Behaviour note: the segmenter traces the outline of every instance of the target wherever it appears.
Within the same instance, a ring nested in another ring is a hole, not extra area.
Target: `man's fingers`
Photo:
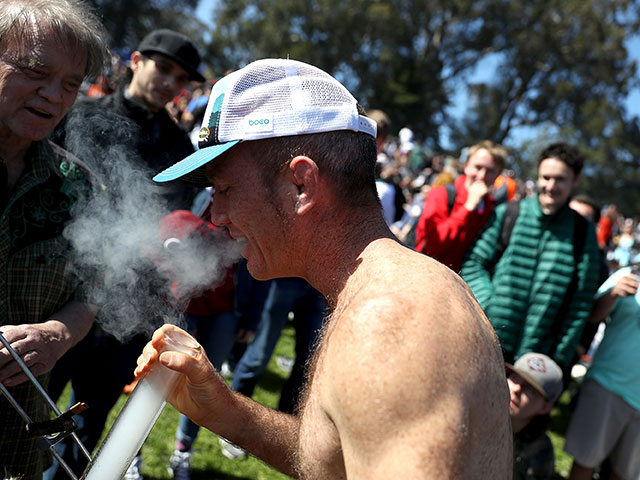
[[[27,335],[25,328],[18,328],[19,326],[12,325],[10,326],[4,326],[0,327],[0,331],[6,340],[11,344],[19,340],[24,339]],[[4,348],[4,345],[0,344],[0,348]]]
[[[21,370],[17,374],[10,377],[5,380],[0,381],[4,386],[8,387],[12,387],[20,384],[25,382],[29,379],[28,378],[25,373]]]
[[[0,369],[0,381],[6,386],[14,386],[28,380],[27,375],[16,361],[12,359],[12,361]],[[34,361],[35,356],[31,354],[29,362],[25,361],[25,363],[33,375],[37,376],[45,372],[44,364]]]
[[[145,376],[151,369],[153,364],[156,360],[158,355],[156,350],[151,344],[147,344],[144,348],[142,354],[138,357],[137,362],[137,366],[134,372],[135,377],[138,378]]]
[[[171,351],[167,351],[160,354],[159,359],[160,363],[161,363],[169,368],[186,374],[193,369],[188,360],[193,358],[188,355],[183,353]]]
[[[0,369],[1,369],[6,365],[14,361],[12,356],[11,355],[6,349],[2,349],[1,351],[0,349]]]
[[[207,359],[202,357],[200,354],[196,357],[180,352],[169,351],[161,353],[159,361],[168,368],[177,371],[186,375],[192,383],[198,384],[209,381],[210,378],[215,369]]]
[[[22,361],[33,374],[37,376],[47,372],[53,367],[54,362],[49,355],[38,350],[25,350],[30,347],[25,343],[12,346]],[[9,352],[5,348],[4,352],[0,352],[0,381],[4,382],[13,376],[23,372],[22,368]],[[28,379],[26,375],[22,375],[19,382],[12,382],[12,386]]]

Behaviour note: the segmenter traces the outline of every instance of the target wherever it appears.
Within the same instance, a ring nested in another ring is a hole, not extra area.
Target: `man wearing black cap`
[[[153,31],[143,38],[135,51],[131,54],[130,65],[132,76],[128,85],[122,85],[114,94],[95,99],[85,99],[78,101],[57,133],[59,137],[58,142],[68,146],[75,154],[86,162],[96,162],[97,171],[102,171],[106,168],[103,156],[105,147],[117,142],[126,148],[126,159],[135,166],[157,173],[193,152],[193,146],[187,135],[171,118],[165,106],[186,87],[189,81],[201,82],[205,80],[198,70],[200,57],[192,42],[180,33],[165,29]],[[162,189],[164,198],[168,201],[170,210],[189,208],[195,191],[182,185]],[[113,172],[106,171],[104,175],[108,180]]]
[[[165,107],[190,81],[205,81],[198,71],[200,56],[191,41],[180,33],[165,29],[153,31],[145,36],[131,56],[132,77],[128,85],[123,85],[114,94],[95,99],[84,99],[76,103],[58,133],[58,141],[101,174],[107,191],[118,201],[123,202],[115,185],[121,181],[123,162],[128,162],[126,171],[131,172],[142,181],[150,174],[158,173],[193,152],[193,146],[187,135],[171,118]],[[74,398],[81,399],[91,406],[84,414],[77,433],[90,452],[98,442],[109,412],[120,396],[124,386],[131,382],[135,360],[146,340],[145,335],[135,335],[122,343],[100,327],[100,316],[109,312],[98,313],[97,323],[84,340],[66,355],[52,374],[50,385],[50,396],[57,398],[68,381],[72,381]],[[197,189],[183,184],[176,184],[158,189],[158,211],[189,210]],[[62,442],[59,446],[65,460],[79,476],[87,463],[73,442]],[[55,465],[45,473],[47,479],[67,478],[65,473]],[[115,142],[124,153],[120,159],[107,158]],[[137,476],[137,458],[133,467]]]

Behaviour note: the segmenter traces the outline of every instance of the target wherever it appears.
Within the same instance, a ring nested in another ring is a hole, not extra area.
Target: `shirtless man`
[[[206,177],[215,187],[212,221],[228,228],[233,237],[246,243],[243,254],[255,279],[300,276],[324,294],[332,310],[310,368],[307,386],[296,416],[274,411],[229,389],[202,352],[194,357],[173,352],[157,353],[163,346],[162,332],[178,328],[166,325],[157,331],[138,361],[137,376],[144,376],[156,361],[184,374],[168,399],[176,408],[198,423],[252,453],[281,471],[296,478],[327,479],[451,478],[510,479],[512,470],[512,434],[508,408],[509,399],[501,353],[494,332],[464,283],[446,267],[399,244],[386,226],[376,194],[374,171],[376,156],[375,128],[346,89],[326,73],[297,61],[268,59],[253,63],[217,82],[203,124],[199,151],[154,178],[158,181],[169,181],[187,174],[193,182]]]

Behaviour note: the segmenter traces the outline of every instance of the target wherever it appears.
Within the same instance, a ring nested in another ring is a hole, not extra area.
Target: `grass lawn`
[[[570,401],[570,395],[578,389],[577,384],[571,383],[567,391],[563,393],[556,406],[551,413],[552,420],[549,430],[549,435],[553,443],[555,454],[556,472],[562,478],[568,478],[572,463],[572,457],[568,456],[562,449],[565,441],[565,435],[571,414]]]
[[[251,456],[240,460],[229,460],[221,454],[217,436],[205,429],[201,429],[194,447],[194,469],[191,477],[195,480],[274,480],[290,478],[274,470],[259,460]],[[179,414],[171,405],[167,405],[143,446],[142,451],[144,465],[142,472],[146,480],[172,479],[167,470],[168,461],[174,447],[175,432],[178,422]],[[287,325],[279,342],[274,355],[256,390],[253,398],[266,405],[273,407],[277,405],[281,387],[288,375],[277,366],[275,361],[276,355],[294,356],[294,332],[291,325]],[[550,435],[556,451],[556,470],[559,478],[567,478],[571,465],[571,458],[562,452],[564,437],[569,416],[569,393],[565,392],[552,413],[552,422],[550,428]],[[123,395],[109,416],[108,429],[126,402],[127,397]],[[60,408],[65,410],[68,397],[68,389],[59,402]]]

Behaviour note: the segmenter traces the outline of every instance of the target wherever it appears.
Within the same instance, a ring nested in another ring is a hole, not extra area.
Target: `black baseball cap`
[[[162,29],[158,30],[154,30],[144,37],[138,46],[137,50],[144,54],[157,52],[163,54],[179,64],[189,75],[191,80],[203,82],[205,79],[198,71],[201,58],[197,50],[191,41],[185,36],[177,32],[167,29]]]

